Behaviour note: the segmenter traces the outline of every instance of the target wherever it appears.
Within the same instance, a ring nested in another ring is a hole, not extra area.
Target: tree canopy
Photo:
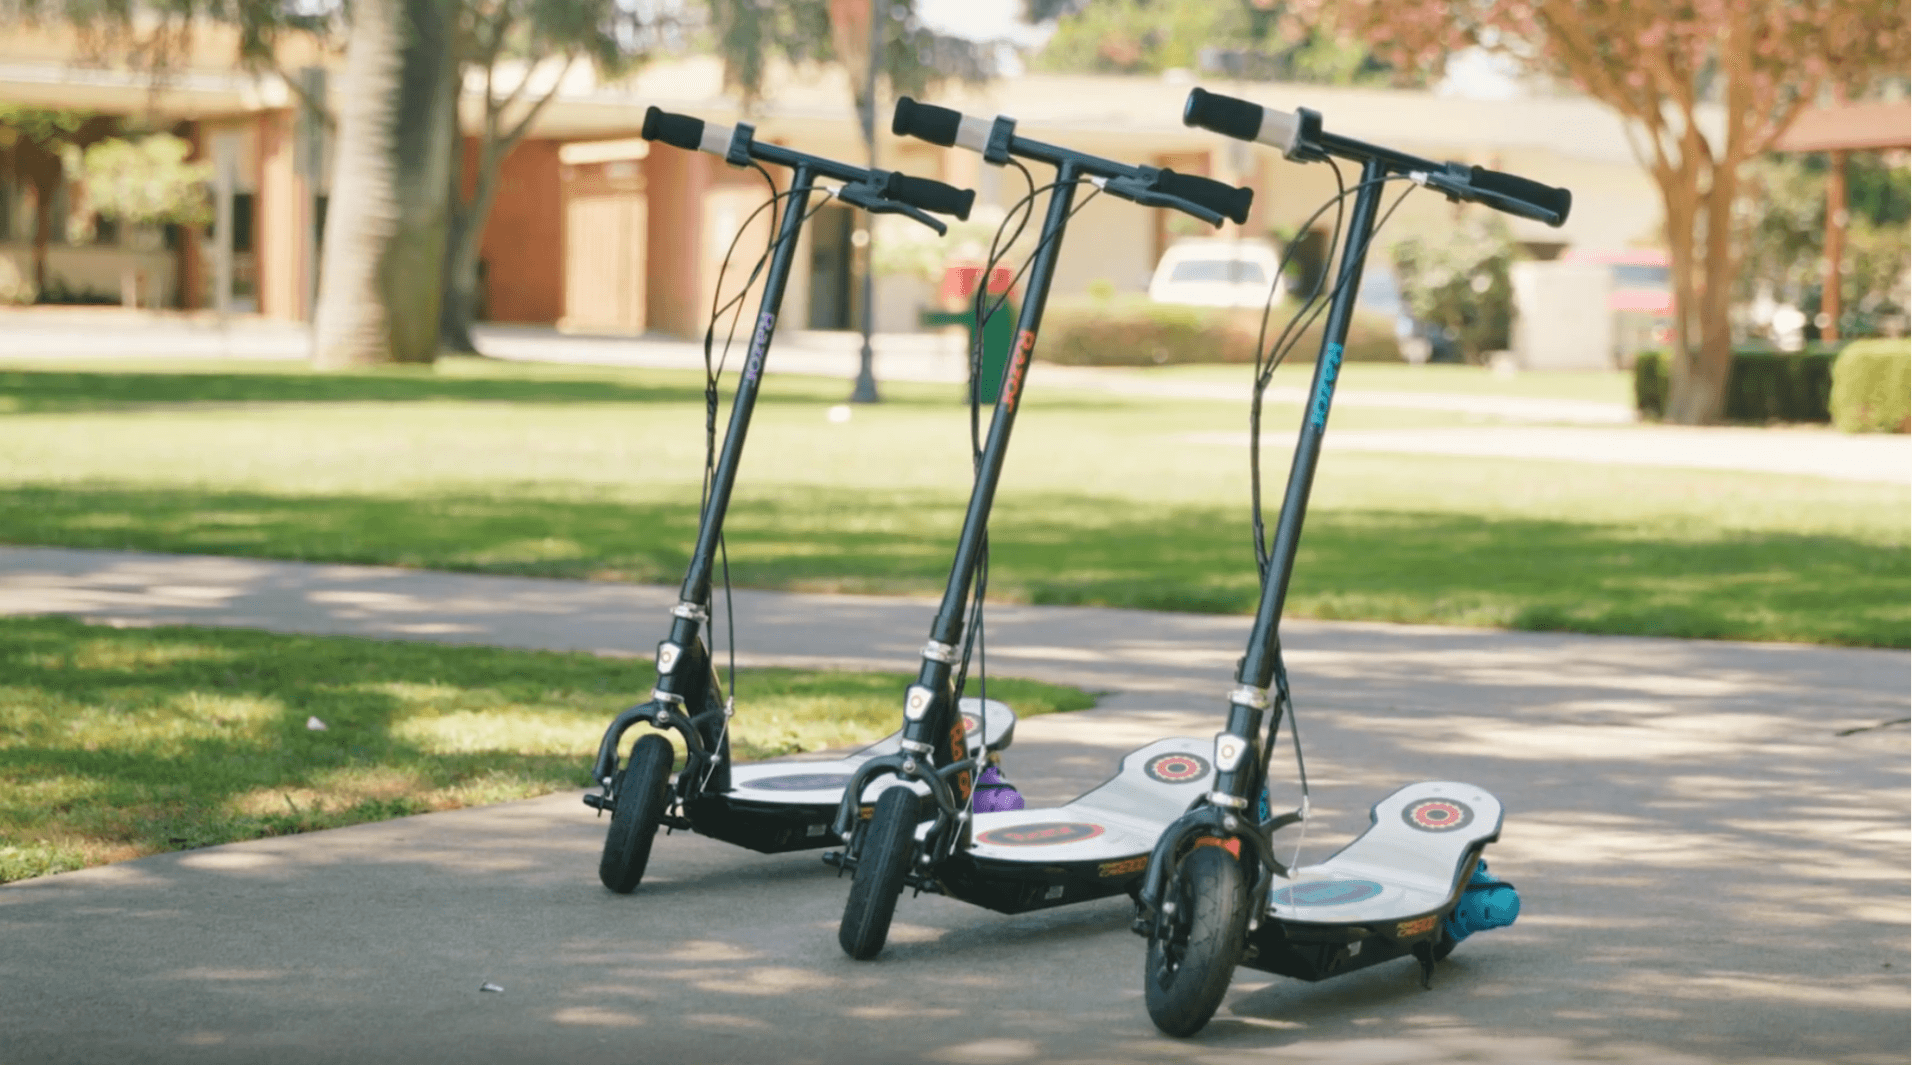
[[[1033,21],[1056,21],[1056,33],[1031,63],[1036,70],[1117,74],[1156,74],[1178,68],[1248,80],[1349,84],[1422,84],[1428,79],[1424,69],[1390,66],[1372,49],[1337,33],[1332,21],[1303,21],[1289,3],[1267,0],[1027,0],[1026,13]]]
[[[1732,342],[1730,308],[1741,256],[1734,215],[1745,164],[1769,148],[1807,106],[1835,88],[1861,95],[1880,77],[1903,77],[1911,34],[1905,0],[1692,0],[1654,5],[1622,0],[1290,0],[1298,18],[1332,18],[1404,67],[1427,68],[1463,47],[1479,46],[1514,56],[1534,72],[1563,80],[1617,111],[1626,121],[1636,154],[1661,191],[1674,284],[1676,315],[1668,419],[1681,422],[1711,422],[1722,417]]]

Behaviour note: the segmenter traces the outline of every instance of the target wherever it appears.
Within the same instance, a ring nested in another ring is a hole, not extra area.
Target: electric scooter
[[[1209,223],[1245,222],[1253,192],[1198,176],[1108,160],[1016,135],[1013,118],[978,119],[904,98],[895,106],[893,133],[977,151],[998,167],[1018,156],[1056,168],[1016,332],[943,597],[923,651],[917,681],[906,689],[900,750],[865,762],[852,776],[833,826],[847,846],[823,859],[854,875],[839,932],[839,944],[852,958],[869,959],[882,949],[903,887],[938,893],[1008,914],[1081,902],[1133,890],[1160,830],[1205,791],[1214,773],[1206,740],[1166,738],[1128,754],[1112,778],[1059,808],[985,809],[972,801],[972,783],[984,767],[965,750],[955,711],[965,677],[965,608],[986,553],[987,523],[1075,194],[1080,183],[1143,206],[1174,208]],[[880,786],[873,815],[863,821],[855,800]],[[981,619],[967,630],[973,640]]]
[[[831,845],[827,831],[852,773],[860,764],[900,749],[900,733],[837,760],[732,765],[728,727],[735,707],[723,688],[703,633],[711,618],[713,570],[722,542],[722,530],[775,325],[810,200],[819,193],[875,214],[900,213],[942,234],[947,228],[927,211],[967,218],[975,194],[937,181],[848,165],[755,140],[752,125],[725,126],[649,108],[641,131],[644,138],[717,155],[736,168],[766,163],[792,169],[787,199],[771,250],[764,289],[720,454],[711,473],[695,545],[668,633],[656,652],[656,684],[647,701],[619,713],[604,733],[591,773],[602,792],[583,796],[585,805],[612,814],[598,873],[609,890],[629,894],[642,879],[658,827],[688,830],[761,852],[774,853]],[[1013,738],[1015,716],[1002,702],[970,700],[961,709],[965,731],[979,744],[985,736],[991,751],[1006,748]],[[618,768],[620,743],[626,732],[641,721],[654,729],[636,740],[622,769]],[[680,735],[687,752],[684,768],[672,779],[673,752],[664,730]],[[817,185],[820,178],[843,182],[834,190]]]
[[[1235,138],[1273,145],[1293,162],[1355,161],[1362,166],[1314,374],[1271,550],[1267,548],[1257,613],[1211,756],[1218,772],[1211,789],[1158,837],[1138,897],[1135,931],[1148,939],[1143,988],[1147,1009],[1158,1029],[1181,1037],[1201,1030],[1219,1006],[1237,964],[1313,982],[1412,954],[1420,963],[1425,987],[1437,962],[1472,932],[1511,924],[1519,909],[1513,886],[1490,876],[1480,856],[1499,837],[1504,808],[1492,794],[1472,784],[1437,780],[1404,786],[1372,806],[1368,830],[1326,860],[1294,871],[1277,859],[1273,835],[1308,818],[1304,762],[1301,807],[1271,817],[1266,788],[1279,725],[1293,710],[1278,630],[1361,275],[1386,182],[1401,181],[1558,227],[1571,209],[1571,192],[1484,168],[1439,163],[1323,131],[1321,115],[1306,109],[1284,112],[1197,89],[1185,103],[1184,122]],[[1268,373],[1258,374],[1256,413]],[[1257,554],[1264,552],[1257,516]]]

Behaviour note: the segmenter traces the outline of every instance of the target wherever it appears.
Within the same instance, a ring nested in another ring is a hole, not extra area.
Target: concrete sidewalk
[[[1129,933],[1123,899],[1007,918],[931,895],[901,901],[891,947],[873,964],[845,960],[833,935],[847,887],[811,854],[758,856],[690,835],[659,838],[646,883],[630,898],[607,894],[594,879],[603,826],[571,795],[154,857],[0,888],[0,1062],[478,1062],[573,1060],[708,1062],[1353,1062],[1902,1063],[1908,1058],[1907,737],[1903,727],[1837,734],[1907,714],[1905,652],[1293,622],[1284,627],[1317,808],[1301,851],[1317,860],[1361,830],[1369,803],[1411,779],[1463,779],[1491,788],[1509,808],[1503,838],[1488,856],[1524,897],[1520,923],[1466,942],[1424,993],[1406,960],[1313,986],[1241,969],[1219,1018],[1194,1042],[1160,1039],[1140,1003],[1141,942]],[[191,623],[646,654],[663,633],[673,590],[229,559],[0,548],[0,613],[65,613],[118,624]],[[1213,734],[1247,619],[1021,606],[990,611],[991,668],[1109,691],[1097,710],[1026,720],[1006,760],[1011,777],[1034,801],[1059,802],[1105,776],[1123,752],[1162,734]],[[919,600],[740,593],[738,629],[749,661],[910,669],[933,609]]]

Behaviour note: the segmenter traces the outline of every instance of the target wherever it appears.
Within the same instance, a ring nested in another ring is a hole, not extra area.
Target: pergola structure
[[[1842,103],[1803,111],[1774,145],[1774,150],[1794,153],[1827,152],[1831,155],[1824,250],[1825,272],[1821,309],[1828,321],[1821,334],[1827,339],[1838,339],[1838,324],[1842,309],[1842,261],[1848,214],[1846,163],[1852,151],[1912,150],[1912,100],[1878,102]]]

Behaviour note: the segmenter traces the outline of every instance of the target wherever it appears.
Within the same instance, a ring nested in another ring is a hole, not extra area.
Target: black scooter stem
[[[1335,388],[1361,280],[1366,251],[1375,228],[1387,165],[1378,159],[1366,160],[1344,243],[1343,259],[1326,320],[1303,421],[1294,455],[1248,647],[1237,673],[1237,682],[1263,691],[1271,685],[1276,668],[1279,624],[1288,591]]]
[[[808,166],[799,164],[794,171],[775,249],[766,274],[764,288],[730,418],[703,512],[689,567],[680,590],[680,602],[702,606],[708,604],[711,594],[713,569],[724,518],[735,482],[750,420],[759,391],[764,363],[798,244],[799,233],[813,188],[814,174]],[[698,632],[698,621],[678,614],[673,624],[671,640],[686,647]]]
[[[1066,227],[1074,198],[1077,174],[1073,161],[1060,161],[1042,229],[1042,240],[1030,269],[1014,341],[976,475],[947,585],[931,630],[931,642],[953,648],[962,640],[967,604],[981,557],[991,510],[1060,251],[1060,234]],[[959,754],[946,732],[949,706],[938,706],[905,723],[905,740],[930,745],[952,758]],[[953,700],[953,662],[926,652],[919,668],[918,686],[925,688],[938,703]]]

